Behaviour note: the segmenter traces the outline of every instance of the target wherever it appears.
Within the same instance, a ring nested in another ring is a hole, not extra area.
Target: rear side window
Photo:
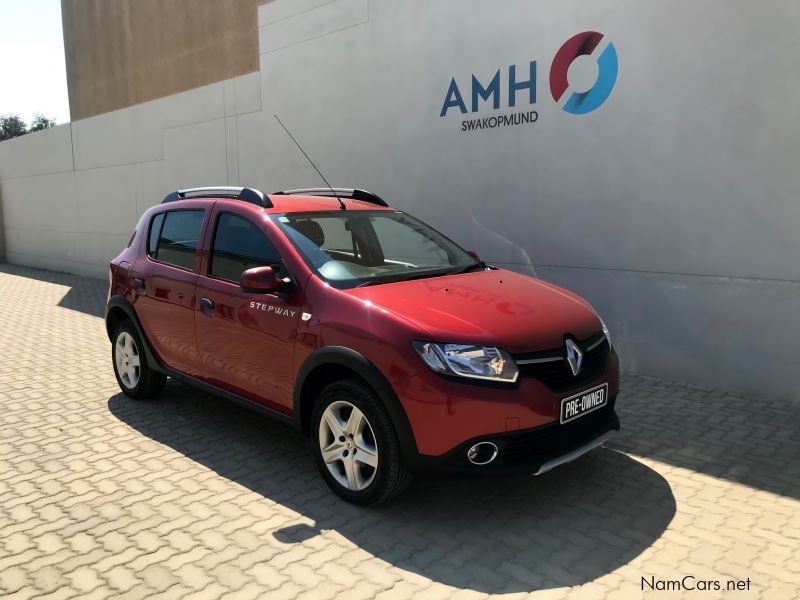
[[[152,258],[156,258],[159,237],[160,237],[162,226],[164,219],[164,213],[158,213],[153,219],[151,223],[149,236],[148,239],[148,255]]]
[[[155,258],[161,262],[188,269],[193,269],[198,242],[204,216],[204,210],[181,210],[167,212],[161,230],[157,245]]]
[[[280,257],[276,249],[264,234],[257,226],[245,219],[229,213],[222,213],[219,218],[214,238],[209,275],[216,278],[238,283],[243,272],[248,269],[260,266],[271,266],[277,270],[280,264]]]

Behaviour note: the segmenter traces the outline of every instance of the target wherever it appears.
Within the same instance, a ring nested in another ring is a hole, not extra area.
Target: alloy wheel
[[[378,466],[378,451],[374,432],[367,418],[359,408],[346,401],[334,401],[325,410],[319,423],[319,446],[323,460],[332,476],[344,487],[351,491],[360,491],[366,489],[373,481],[376,475]]]
[[[117,371],[120,379],[125,387],[129,389],[133,389],[138,385],[140,377],[140,357],[136,343],[131,334],[123,330],[117,338],[115,346],[115,355]]]

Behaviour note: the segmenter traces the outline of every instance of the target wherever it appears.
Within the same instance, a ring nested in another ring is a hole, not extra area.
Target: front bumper
[[[448,378],[427,370],[392,384],[393,388],[405,411],[417,445],[413,450],[426,462],[430,457],[435,461],[474,440],[522,434],[550,425],[559,418],[562,400],[584,390],[607,382],[610,402],[619,392],[619,361],[613,348],[605,360],[602,371],[592,379],[573,383],[568,387],[555,392],[534,376],[521,376],[515,385],[503,385],[467,380],[463,378]],[[582,422],[588,415],[576,421]]]
[[[488,435],[470,439],[442,456],[421,456],[421,467],[427,470],[440,470],[473,474],[486,473],[520,472],[536,474],[542,474],[560,465],[575,459],[611,438],[620,428],[620,423],[614,408],[615,396],[607,407],[563,425],[557,421],[531,429]],[[467,460],[468,449],[481,442],[490,442],[496,445],[498,450],[496,458],[490,464],[476,465]]]

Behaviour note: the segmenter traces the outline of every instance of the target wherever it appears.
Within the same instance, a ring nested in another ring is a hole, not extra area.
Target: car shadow
[[[313,525],[295,524],[271,532],[278,542],[302,544],[326,530],[334,530],[368,553],[399,568],[454,587],[488,593],[530,592],[541,589],[578,585],[595,579],[631,561],[661,536],[676,512],[675,500],[667,481],[652,469],[622,453],[604,448],[542,476],[496,476],[475,478],[432,474],[416,480],[409,490],[389,504],[372,508],[355,507],[342,501],[327,489],[317,470],[305,438],[292,429],[178,383],[170,382],[159,401],[135,402],[118,393],[107,401],[111,413],[126,424],[236,483],[313,521]]]
[[[621,434],[609,443],[609,447],[792,498],[800,498],[800,441],[796,433],[800,415],[800,403],[762,397],[756,398],[732,394],[683,383],[657,380],[650,377],[629,374],[623,377],[620,399],[617,406],[623,426]],[[108,286],[107,281],[11,264],[0,264],[0,272],[68,287],[58,306],[96,317],[103,317]]]

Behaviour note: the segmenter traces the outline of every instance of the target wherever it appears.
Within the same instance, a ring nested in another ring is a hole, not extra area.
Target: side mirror
[[[467,254],[477,261],[480,262],[482,262],[479,256],[475,251],[471,250],[467,250]]]
[[[249,269],[243,272],[240,281],[240,286],[243,291],[253,293],[272,293],[281,290],[285,285],[284,281],[277,276],[272,267],[266,266],[262,266]]]

